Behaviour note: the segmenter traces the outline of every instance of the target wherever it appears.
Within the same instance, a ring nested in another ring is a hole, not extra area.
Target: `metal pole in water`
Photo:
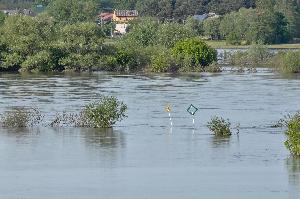
[[[170,125],[173,126],[173,124],[171,114],[169,111],[169,115]]]
[[[194,135],[195,125],[195,119],[193,115],[193,127],[194,131],[193,129],[193,133]]]

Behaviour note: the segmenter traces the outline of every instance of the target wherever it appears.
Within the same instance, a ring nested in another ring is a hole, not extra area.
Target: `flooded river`
[[[37,107],[45,114],[45,125],[59,111],[77,111],[87,103],[96,99],[102,94],[116,96],[128,105],[128,117],[112,129],[51,128],[44,126],[28,129],[0,129],[0,199],[11,199],[150,199],[154,198],[171,199],[219,198],[238,199],[268,198],[277,199],[300,199],[300,161],[291,157],[283,144],[285,137],[282,129],[271,128],[272,125],[286,114],[300,110],[300,77],[284,77],[264,70],[254,73],[243,73],[225,72],[216,75],[154,76],[113,75],[100,73],[76,75],[30,75],[0,74],[0,111],[4,112],[7,108],[20,106]],[[207,129],[206,124],[214,114],[229,118],[233,126],[240,125],[240,133],[226,139],[216,138]],[[195,128],[192,123],[192,117],[185,111],[191,103],[200,109],[195,115]],[[168,114],[163,111],[166,104],[172,104],[173,128],[170,127]]]

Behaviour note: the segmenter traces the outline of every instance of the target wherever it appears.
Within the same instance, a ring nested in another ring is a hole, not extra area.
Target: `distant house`
[[[127,24],[123,23],[125,24],[116,24],[115,31],[114,30],[115,35],[122,35],[127,33],[127,30],[128,24]]]
[[[113,14],[113,21],[117,23],[127,23],[132,20],[136,19],[138,16],[138,11],[136,10],[115,10]]]
[[[112,21],[116,23],[116,26],[114,32],[115,35],[121,35],[126,34],[127,30],[128,24],[130,21],[138,18],[138,11],[134,10],[115,10],[113,14]]]
[[[104,24],[112,21],[113,17],[113,13],[105,12],[103,13],[102,13],[98,16],[99,22],[99,24]]]
[[[194,15],[193,17],[194,19],[199,21],[202,22],[207,19],[214,18],[218,18],[221,16],[216,14],[216,13],[209,12],[211,13],[207,13],[202,15]]]

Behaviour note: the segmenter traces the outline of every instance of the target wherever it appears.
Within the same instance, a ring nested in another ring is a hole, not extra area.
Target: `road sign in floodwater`
[[[193,116],[193,125],[195,125],[195,118],[194,117],[197,111],[198,111],[198,107],[197,109],[192,103],[188,108],[187,111],[189,114]]]

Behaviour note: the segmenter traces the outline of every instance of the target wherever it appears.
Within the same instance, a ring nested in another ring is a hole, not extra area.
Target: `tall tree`
[[[277,0],[275,9],[278,11],[282,12],[286,18],[288,23],[288,27],[292,37],[295,37],[300,36],[300,12],[298,4],[297,6],[297,1],[293,0]]]
[[[69,1],[63,0],[54,0],[49,4],[48,9],[48,11],[51,16],[58,21],[70,24],[73,23],[87,21],[93,21],[97,12],[97,3],[93,0],[67,0]]]

